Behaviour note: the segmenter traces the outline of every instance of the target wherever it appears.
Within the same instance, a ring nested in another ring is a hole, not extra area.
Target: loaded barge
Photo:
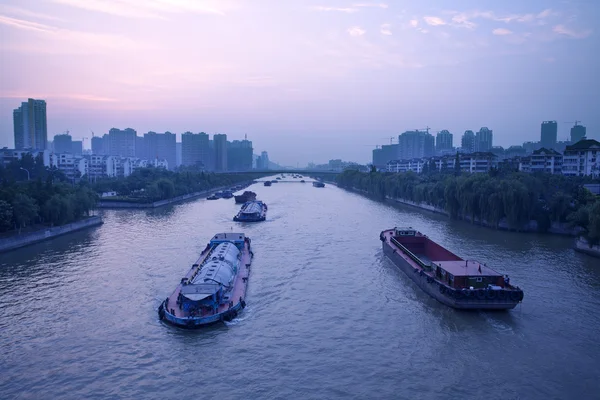
[[[197,328],[221,321],[231,321],[246,305],[245,300],[247,285],[253,255],[251,248],[251,240],[242,233],[219,233],[213,237],[201,254],[198,260],[181,280],[174,292],[161,303],[158,310],[159,319],[177,326],[187,328]]]
[[[523,300],[524,293],[519,287],[512,286],[507,275],[504,276],[478,261],[462,259],[411,227],[386,230],[380,233],[384,254],[412,279],[421,289],[437,300],[446,305],[458,309],[503,310],[512,309]]]
[[[240,210],[237,215],[233,217],[233,221],[240,222],[258,222],[266,220],[267,205],[261,201],[250,201],[243,204]]]

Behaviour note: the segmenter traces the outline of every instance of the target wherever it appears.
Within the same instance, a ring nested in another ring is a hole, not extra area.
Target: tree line
[[[505,221],[510,230],[521,231],[532,220],[537,221],[538,231],[547,232],[553,222],[567,223],[572,227],[582,227],[583,234],[592,244],[600,243],[600,200],[581,185],[591,180],[587,178],[547,174],[532,174],[510,171],[500,171],[494,170],[489,173],[463,174],[458,171],[450,171],[442,173],[430,169],[421,175],[413,172],[397,173],[381,173],[373,170],[369,173],[347,170],[336,177],[339,187],[359,190],[381,199],[391,197],[429,205],[444,210],[453,218],[467,219],[473,222],[477,221],[497,229],[501,221]]]
[[[97,194],[88,186],[84,184],[74,185],[66,179],[65,175],[55,168],[44,167],[42,155],[35,158],[26,153],[20,160],[13,160],[6,166],[0,165],[0,232],[16,230],[20,233],[22,228],[36,224],[47,226],[60,225],[76,221],[90,215],[90,211],[94,209],[97,201]]]
[[[124,178],[106,178],[95,182],[92,186],[98,193],[115,191],[120,200],[126,200],[142,202],[151,202],[168,199],[182,195],[205,191],[213,188],[225,186],[233,186],[239,183],[255,179],[264,175],[259,173],[255,174],[218,174],[199,171],[192,168],[181,168],[176,172],[170,171],[160,168],[149,167],[137,169],[130,175]]]

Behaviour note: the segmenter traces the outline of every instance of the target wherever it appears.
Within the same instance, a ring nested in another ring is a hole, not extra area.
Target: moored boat
[[[255,193],[251,191],[243,191],[245,192],[241,195],[236,195],[235,198],[235,202],[238,203],[244,203],[248,201],[252,201],[256,200],[256,193]]]
[[[313,181],[313,186],[316,187],[321,188],[325,187],[325,184],[321,182],[317,181]]]
[[[158,310],[159,318],[174,325],[187,328],[196,328],[222,321],[230,321],[247,305],[244,301],[253,254],[251,250],[251,240],[242,233],[219,233],[213,237],[202,252],[198,260],[181,280],[174,292],[161,303]]]
[[[237,222],[256,222],[265,221],[266,217],[267,209],[267,205],[261,201],[250,201],[243,204],[240,210],[237,215],[233,217],[233,220]]]
[[[511,285],[507,275],[502,275],[486,265],[474,260],[465,260],[459,257],[419,232],[410,227],[389,229],[380,233],[384,254],[424,291],[437,300],[448,306],[459,309],[470,309],[499,310],[512,309],[523,300],[523,291],[518,287]]]
[[[229,199],[235,196],[233,194],[231,190],[227,190],[222,192],[221,197],[225,199]]]
[[[265,181],[264,184],[264,186],[271,186],[272,182],[271,184],[271,181]]]

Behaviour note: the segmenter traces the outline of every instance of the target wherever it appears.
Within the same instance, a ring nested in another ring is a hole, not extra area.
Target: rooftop
[[[593,139],[583,139],[572,145],[566,147],[566,151],[573,150],[581,150],[596,149],[600,149],[600,142],[597,141]]]

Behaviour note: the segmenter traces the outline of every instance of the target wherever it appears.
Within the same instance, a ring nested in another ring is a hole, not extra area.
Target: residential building
[[[387,171],[395,173],[406,172],[411,171],[417,173],[421,173],[423,169],[423,165],[427,162],[427,160],[421,159],[414,159],[410,160],[393,160],[387,163]]]
[[[228,142],[227,157],[227,171],[248,171],[252,169],[252,159],[253,153],[252,142],[245,139],[240,141],[236,140]]]
[[[537,173],[543,173],[558,174],[562,173],[563,155],[552,149],[542,148],[533,152],[532,155],[522,160],[520,170],[524,172]]]
[[[108,154],[111,155],[125,157],[135,157],[136,153],[136,130],[127,127],[125,130],[120,130],[116,128],[111,128],[108,135],[109,143],[109,150]]]
[[[60,134],[54,136],[53,142],[54,152],[59,154],[68,153],[73,153],[73,143],[71,135],[67,134]]]
[[[227,159],[227,134],[214,134],[213,137],[214,146],[215,164],[215,171],[222,172],[226,172],[228,164]]]
[[[400,155],[399,150],[399,144],[393,144],[391,145],[384,145],[379,148],[373,149],[373,157],[372,164],[378,169],[387,169],[387,162],[398,159]]]
[[[37,100],[29,98],[27,102],[22,102],[20,107],[13,111],[13,124],[15,149],[20,150],[24,149],[43,150],[47,149],[47,129],[46,102],[43,100]]]
[[[589,176],[598,177],[600,173],[600,142],[592,139],[585,139],[566,147],[563,157],[562,173],[565,175],[576,176]]]
[[[82,155],[83,153],[83,141],[72,141],[72,143],[71,152],[75,155]]]
[[[256,168],[259,170],[268,170],[270,167],[270,162],[268,154],[266,151],[262,151],[260,156],[259,156],[257,160],[257,164]]]
[[[178,167],[182,165],[182,143],[180,142],[176,142],[176,167]]]
[[[399,160],[406,160],[433,156],[435,152],[435,139],[432,135],[425,131],[414,130],[416,131],[407,131],[398,136],[399,154]]]
[[[169,132],[161,133],[149,132],[144,135],[143,139],[146,152],[144,159],[150,160],[161,159],[166,160],[171,169],[175,169],[176,165],[176,135]]]
[[[104,150],[104,148],[103,137],[93,136],[91,139],[91,146],[92,154],[97,155],[105,155]]]
[[[524,142],[523,145],[524,150],[525,148],[525,153],[527,154],[531,154],[534,152],[532,151],[538,150],[542,148],[541,142],[534,142],[528,141],[530,142]]]
[[[585,139],[586,137],[586,127],[578,124],[576,124],[571,128],[570,133],[570,140],[572,144],[574,144],[581,140]]]
[[[556,145],[557,139],[557,128],[558,126],[556,121],[544,121],[541,125],[541,137],[540,141],[542,148],[550,149],[554,149]]]
[[[497,156],[490,152],[476,152],[469,154],[462,154],[460,157],[460,165],[461,171],[471,173],[480,173],[487,172],[493,168],[498,168],[498,163]]]
[[[474,144],[475,152],[487,152],[491,150],[493,146],[493,131],[486,127],[482,127],[475,135],[475,142]]]
[[[186,132],[181,135],[182,140],[181,145],[181,162],[183,166],[196,166],[211,170],[209,167],[210,150],[209,141],[209,135],[203,132],[194,135],[192,132]]]
[[[449,152],[453,152],[454,148],[453,147],[453,135],[447,130],[443,130],[438,132],[435,140],[435,146],[437,154],[441,154]]]
[[[466,130],[463,135],[461,139],[461,148],[463,152],[467,153],[471,153],[475,151],[475,133],[471,130]]]
[[[150,157],[144,136],[137,136],[136,134],[135,141],[136,142],[135,149],[135,157],[141,159],[149,159]]]

